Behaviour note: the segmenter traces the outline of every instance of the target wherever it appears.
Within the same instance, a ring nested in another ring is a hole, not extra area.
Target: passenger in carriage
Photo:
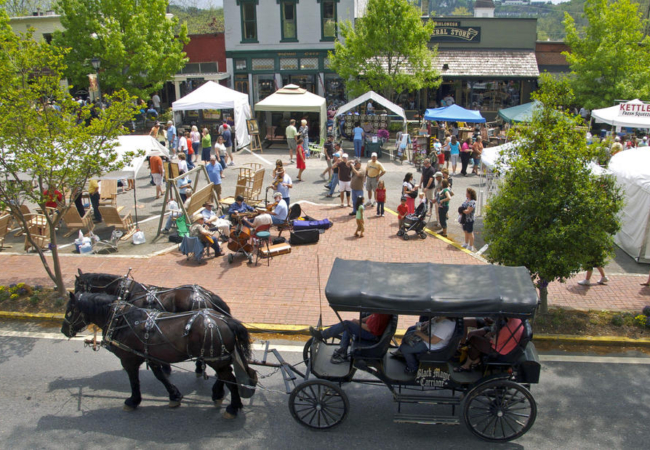
[[[348,361],[348,348],[353,336],[365,341],[379,341],[393,315],[376,313],[362,319],[360,323],[357,319],[343,321],[324,330],[322,332],[310,326],[310,332],[313,337],[324,342],[325,340],[336,336],[341,335],[341,339],[339,347],[332,356],[331,361],[334,364],[339,364]]]
[[[419,322],[415,325],[407,329],[406,333],[399,348],[406,361],[405,373],[409,374],[413,374],[417,372],[419,365],[417,356],[426,352],[436,352],[443,351],[449,343],[454,333],[456,324],[449,318],[440,316],[433,318],[429,321],[425,322]]]
[[[503,326],[501,326],[497,334],[487,328],[484,328],[470,332],[467,341],[469,346],[467,359],[463,365],[455,368],[455,372],[472,371],[478,364],[482,355],[505,356],[515,349],[521,340],[524,330],[525,325],[520,318],[508,318]]]

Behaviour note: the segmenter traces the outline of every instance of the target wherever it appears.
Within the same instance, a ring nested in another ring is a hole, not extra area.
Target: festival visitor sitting
[[[341,340],[338,349],[334,351],[330,361],[334,364],[338,364],[348,361],[348,356],[347,351],[353,336],[360,340],[377,342],[384,332],[392,316],[389,314],[379,314],[375,313],[362,319],[361,323],[358,319],[344,321],[334,325],[322,331],[310,327],[310,332],[313,337],[324,342],[325,340],[336,336],[341,335]]]
[[[229,206],[228,213],[231,218],[237,218],[241,214],[248,212],[252,212],[256,210],[252,206],[248,205],[244,202],[244,198],[242,195],[238,195],[236,198],[234,203]]]
[[[281,225],[285,223],[288,215],[288,206],[286,202],[283,198],[281,192],[277,192],[273,194],[274,201],[278,203],[276,205],[271,213],[273,225]]]
[[[204,209],[201,212],[205,219],[205,223],[214,226],[219,217],[214,210],[215,206],[213,202],[207,202],[202,205]]]
[[[166,222],[166,224],[162,232],[164,234],[169,234],[173,221],[181,216],[182,212],[177,202],[173,199],[168,201],[167,208],[170,213]]]
[[[463,365],[455,368],[454,372],[461,372],[473,370],[478,364],[482,355],[506,355],[516,348],[520,341],[523,334],[525,324],[519,318],[507,318],[505,323],[496,335],[492,327],[487,327],[473,331],[468,334],[468,341],[469,346],[467,359]]]
[[[215,232],[211,231],[205,226],[204,221],[204,216],[200,213],[195,213],[194,218],[193,216],[194,222],[190,229],[190,237],[198,237],[205,245],[209,245],[215,252],[215,256],[218,257],[224,255],[221,251],[219,243]]]
[[[455,329],[455,323],[447,317],[440,316],[423,323],[419,323],[407,329],[399,349],[406,361],[405,373],[409,374],[416,373],[418,369],[418,355],[427,352],[439,352],[445,349],[454,333]]]

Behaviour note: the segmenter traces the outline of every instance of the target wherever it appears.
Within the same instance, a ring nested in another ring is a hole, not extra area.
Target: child
[[[365,197],[361,196],[357,198],[356,213],[356,218],[357,228],[355,233],[355,237],[364,237],[364,233],[365,229],[364,224],[364,198]]]
[[[407,214],[408,214],[407,197],[402,195],[400,204],[397,208],[399,229],[397,235],[402,237],[403,233],[402,229],[404,221],[404,220]]]
[[[428,202],[426,198],[425,199],[425,195],[424,191],[420,191],[419,196],[420,204],[419,202],[418,206],[424,203],[425,206],[424,207],[425,211],[428,211]]]
[[[305,151],[303,147],[303,138],[298,136],[297,141],[296,156],[297,154],[296,162],[296,166],[299,170],[297,178],[298,181],[303,181],[301,176],[306,167],[305,160],[306,154],[305,156]]]
[[[384,217],[384,208],[386,197],[386,191],[384,181],[380,180],[375,191],[375,195],[377,203],[377,216]]]

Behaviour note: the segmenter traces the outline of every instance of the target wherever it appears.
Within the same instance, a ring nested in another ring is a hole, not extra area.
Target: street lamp
[[[102,107],[102,97],[99,78],[99,74],[98,72],[100,68],[101,64],[101,60],[97,57],[93,57],[91,61],[92,66],[95,70],[97,75],[97,79],[96,77],[98,92],[99,96],[100,108]]]

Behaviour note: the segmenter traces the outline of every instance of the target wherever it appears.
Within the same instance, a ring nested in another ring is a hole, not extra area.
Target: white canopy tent
[[[402,118],[405,122],[407,120],[404,109],[378,94],[373,91],[370,91],[358,97],[339,108],[336,113],[336,116],[343,114],[361,104],[365,104],[369,101],[375,102],[383,106]]]
[[[311,93],[303,89],[296,85],[290,84],[285,86],[263,100],[254,105],[255,112],[315,112],[320,114],[320,140],[322,141],[326,135],[326,120],[327,116],[326,105],[326,99],[320,96]]]
[[[639,262],[650,262],[650,150],[646,147],[622,151],[613,156],[609,165],[609,169],[616,177],[618,184],[623,190],[625,197],[625,205],[621,212],[621,229],[615,237],[615,242],[627,253]]]
[[[169,157],[169,152],[167,148],[159,143],[156,139],[148,135],[146,136],[118,136],[119,145],[114,149],[118,155],[118,161],[122,160],[127,152],[131,152],[136,153],[141,150],[146,151],[143,156],[134,157],[129,165],[124,167],[120,170],[101,175],[100,179],[111,179],[115,180],[124,179],[136,179],[139,170],[148,156],[164,156]]]
[[[251,112],[248,97],[248,95],[233,90],[212,81],[209,81],[204,84],[184,97],[172,103],[172,109],[175,111],[196,110],[213,109],[233,109],[237,142],[238,149],[251,143],[247,125],[246,120],[251,118]]]
[[[607,108],[592,110],[592,117],[595,122],[604,123],[620,127],[645,128],[650,128],[650,104],[646,104],[638,98],[631,101]]]

